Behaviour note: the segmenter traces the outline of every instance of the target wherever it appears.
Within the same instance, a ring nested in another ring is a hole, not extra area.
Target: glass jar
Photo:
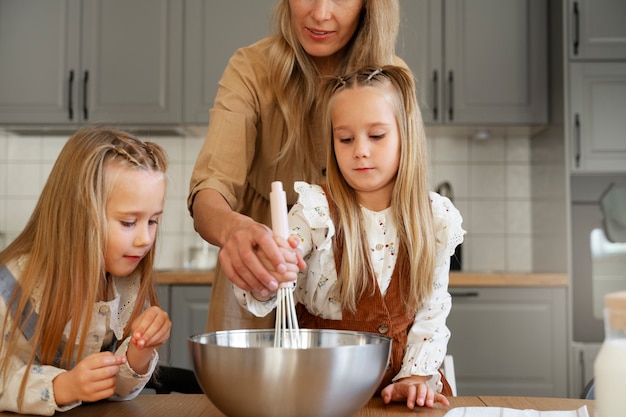
[[[604,316],[605,338],[594,364],[595,402],[595,417],[621,417],[626,416],[626,401],[624,387],[624,381],[626,381],[626,291],[606,294],[604,298]]]

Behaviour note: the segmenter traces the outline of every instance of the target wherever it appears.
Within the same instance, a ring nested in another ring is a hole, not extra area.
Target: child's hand
[[[135,372],[142,374],[146,372],[154,349],[167,342],[170,336],[171,322],[167,313],[158,307],[152,306],[143,312],[140,316],[135,319],[131,325],[131,336],[130,345],[127,354],[129,365]]]
[[[443,395],[437,393],[426,385],[425,382],[428,377],[417,376],[413,376],[401,379],[389,385],[382,390],[381,395],[385,404],[395,401],[399,402],[406,400],[407,408],[413,409],[416,405],[420,407],[424,406],[429,407],[433,407],[435,403],[440,403],[449,407],[449,400]]]
[[[100,352],[88,356],[79,362],[73,369],[58,375],[53,381],[53,387],[56,404],[61,405],[68,404],[77,401],[84,401],[93,402],[111,397],[115,393],[116,381],[116,376],[119,371],[121,365],[126,362],[126,357],[122,356],[117,356],[110,352]]]
[[[295,282],[298,276],[298,272],[305,267],[305,265],[299,250],[296,245],[293,244],[293,239],[287,240],[278,236],[274,236],[274,239],[282,254],[285,260],[285,270],[280,272],[276,270],[272,264],[262,251],[257,252],[257,255],[262,264],[278,283],[279,284],[287,282]],[[272,294],[265,296],[254,290],[252,290],[253,295],[258,299],[261,300],[270,298]]]

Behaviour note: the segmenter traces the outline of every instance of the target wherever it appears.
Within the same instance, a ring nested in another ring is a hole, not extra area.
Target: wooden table
[[[82,405],[65,413],[56,413],[64,417],[169,417],[173,416],[188,417],[225,417],[203,394],[143,394],[133,400],[124,402],[110,402],[106,401]],[[482,406],[506,407],[510,408],[543,410],[575,410],[586,404],[590,417],[593,417],[594,407],[594,401],[587,400],[552,398],[474,396],[472,397],[450,397],[451,407],[422,408],[411,411],[404,404],[398,403],[385,405],[380,397],[375,397],[353,417],[395,417],[416,415],[422,417],[441,417],[453,407]],[[0,412],[0,417],[18,417],[12,413]]]

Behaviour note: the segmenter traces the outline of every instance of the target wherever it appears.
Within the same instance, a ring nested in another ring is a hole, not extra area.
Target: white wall
[[[538,269],[533,259],[532,209],[534,202],[531,187],[531,140],[528,133],[492,132],[492,137],[484,141],[472,139],[470,134],[449,133],[440,129],[427,129],[431,151],[433,190],[439,182],[446,180],[452,184],[456,204],[464,218],[464,227],[468,232],[463,248],[463,270],[483,272],[531,272]],[[32,211],[49,172],[67,136],[20,136],[0,131],[0,232],[5,233],[4,242],[0,239],[0,248],[4,246],[20,232]],[[153,137],[149,138],[165,147],[170,159],[169,182],[157,261],[157,268],[179,268],[183,266],[187,248],[200,242],[193,228],[191,219],[186,209],[188,183],[197,153],[203,142],[203,132],[185,137]],[[561,177],[558,172],[548,173],[545,181],[559,181]]]

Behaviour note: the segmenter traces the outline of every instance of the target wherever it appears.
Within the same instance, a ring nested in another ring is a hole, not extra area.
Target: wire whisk
[[[300,341],[300,334],[293,294],[296,285],[295,281],[294,283],[281,283],[277,292],[277,302],[275,328],[274,343],[274,347],[289,348],[299,348],[301,344]],[[288,239],[287,205],[286,202],[286,195],[280,181],[275,181],[271,183],[270,201],[272,228],[275,235]]]

